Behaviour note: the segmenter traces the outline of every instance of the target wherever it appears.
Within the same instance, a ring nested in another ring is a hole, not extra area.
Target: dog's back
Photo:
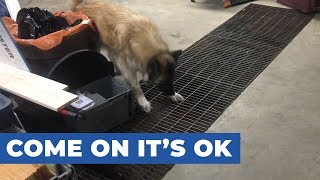
[[[103,0],[72,0],[72,10],[77,11],[81,11],[88,15],[92,19],[96,25],[100,34],[102,42],[111,48],[119,53],[124,53],[127,55],[131,55],[137,61],[143,64],[157,54],[164,51],[168,51],[167,44],[162,40],[160,35],[156,27],[147,18],[115,4],[107,2]]]

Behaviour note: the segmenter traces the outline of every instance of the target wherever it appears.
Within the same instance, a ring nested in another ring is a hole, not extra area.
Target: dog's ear
[[[177,63],[179,58],[183,52],[182,50],[174,50],[176,51],[172,51],[171,54],[175,60]]]

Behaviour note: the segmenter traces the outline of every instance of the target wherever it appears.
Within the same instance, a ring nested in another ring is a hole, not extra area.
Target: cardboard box
[[[49,179],[55,176],[47,167],[46,165],[35,164],[33,165],[13,164],[10,164],[6,165],[0,165],[0,179],[3,180],[42,180]]]

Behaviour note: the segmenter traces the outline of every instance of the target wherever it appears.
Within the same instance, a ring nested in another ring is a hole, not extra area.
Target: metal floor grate
[[[205,132],[218,118],[225,110],[245,89],[277,56],[310,21],[312,16],[302,14],[294,10],[285,9],[253,4],[252,3],[216,29],[205,36],[190,47],[186,49],[181,57],[177,70],[175,82],[175,88],[187,99],[179,104],[174,104],[167,102],[167,99],[154,86],[144,85],[142,86],[148,100],[151,100],[154,109],[151,114],[139,113],[132,120],[115,130],[117,132]],[[121,165],[114,169],[130,179],[141,179],[145,180],[154,179],[162,179],[173,165]]]
[[[102,174],[100,174],[96,172],[95,171],[84,167],[76,166],[76,171],[77,179],[80,180],[112,180],[106,177]]]

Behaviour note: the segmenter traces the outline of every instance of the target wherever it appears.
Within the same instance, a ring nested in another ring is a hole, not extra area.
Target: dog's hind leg
[[[101,54],[114,64],[114,69],[116,77],[117,76],[121,76],[121,73],[118,67],[117,60],[118,59],[116,54],[115,54],[111,48],[109,48],[105,45],[101,43],[99,47],[99,50],[100,54]]]

